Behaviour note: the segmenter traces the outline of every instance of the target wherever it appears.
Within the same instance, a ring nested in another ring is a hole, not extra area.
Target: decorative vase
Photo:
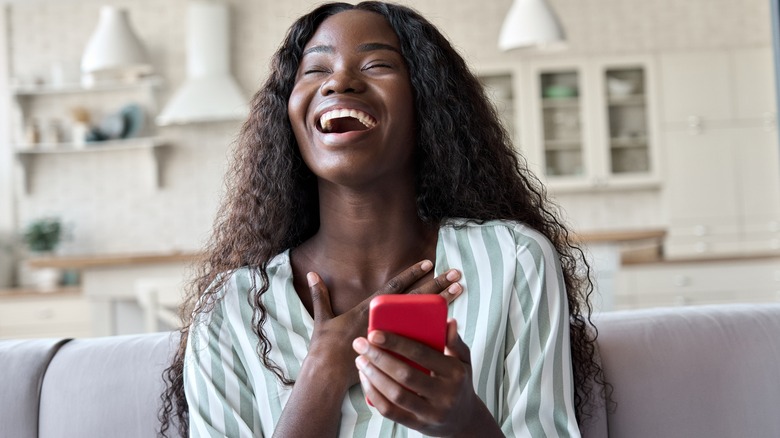
[[[62,271],[57,268],[38,268],[33,271],[33,279],[34,283],[33,285],[34,289],[40,292],[53,292],[58,289],[62,276]]]

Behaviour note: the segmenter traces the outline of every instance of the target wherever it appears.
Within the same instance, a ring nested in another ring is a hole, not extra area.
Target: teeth
[[[320,123],[324,132],[331,132],[332,124],[331,120],[339,118],[351,117],[356,119],[368,128],[372,128],[376,125],[376,121],[369,115],[361,111],[353,109],[337,109],[326,112],[320,117]]]

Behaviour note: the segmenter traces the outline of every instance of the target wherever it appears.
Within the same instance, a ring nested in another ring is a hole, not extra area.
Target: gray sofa
[[[585,437],[686,437],[780,437],[780,304],[759,305],[709,306],[608,313],[598,316],[600,355],[608,381],[612,384],[615,407],[608,409],[605,405],[586,426]],[[168,333],[106,338],[63,340],[0,341],[0,437],[24,438],[29,437],[127,437],[138,438],[155,436],[162,384],[161,373],[176,344],[175,336]]]

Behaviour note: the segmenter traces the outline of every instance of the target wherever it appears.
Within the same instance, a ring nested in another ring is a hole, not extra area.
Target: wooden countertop
[[[201,254],[196,252],[187,252],[175,251],[166,253],[140,253],[96,255],[58,256],[52,257],[32,258],[28,260],[29,266],[33,268],[48,268],[73,269],[78,270],[94,268],[174,263],[187,263],[196,261]],[[602,243],[609,242],[622,243],[645,240],[661,240],[667,232],[662,229],[646,229],[644,230],[604,231],[592,232],[586,232],[573,234],[573,239],[585,244],[592,243]]]
[[[573,239],[585,244],[592,243],[603,243],[607,242],[622,243],[645,240],[659,240],[664,238],[666,234],[666,229],[646,229],[642,230],[630,230],[600,231],[575,233]]]
[[[171,252],[169,253],[150,253],[128,254],[94,255],[70,256],[35,258],[28,259],[29,266],[35,268],[47,268],[76,269],[76,270],[92,268],[127,266],[137,265],[191,262],[196,261],[200,254],[192,252]]]
[[[42,291],[31,287],[21,288],[0,289],[0,298],[27,298],[32,297],[44,299],[47,298],[55,298],[77,296],[81,296],[82,292],[80,287],[76,286],[61,286],[52,291]]]

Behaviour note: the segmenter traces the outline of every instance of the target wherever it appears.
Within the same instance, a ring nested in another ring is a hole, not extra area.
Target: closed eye
[[[304,75],[314,74],[323,73],[327,73],[328,69],[324,67],[320,66],[313,66],[304,70]]]
[[[384,63],[375,63],[367,65],[364,69],[366,69],[364,70],[379,68],[392,68],[392,66],[388,64]]]
[[[304,71],[304,74],[307,75],[321,73],[325,73],[325,71],[320,69],[311,69]]]

